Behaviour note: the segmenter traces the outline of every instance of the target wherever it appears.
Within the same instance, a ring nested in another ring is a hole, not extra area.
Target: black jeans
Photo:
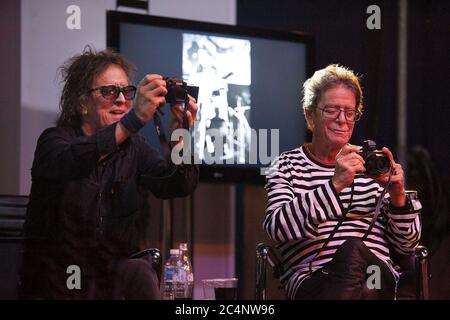
[[[385,300],[390,299],[394,299],[395,281],[393,276],[387,265],[373,254],[359,238],[349,238],[337,251],[332,261],[328,263],[321,269],[316,271],[302,282],[295,296],[295,299],[332,299],[336,300],[343,299],[365,299],[375,300],[380,299]],[[371,265],[377,265],[380,269],[380,289],[370,289],[367,283],[367,278],[373,274],[366,269]]]

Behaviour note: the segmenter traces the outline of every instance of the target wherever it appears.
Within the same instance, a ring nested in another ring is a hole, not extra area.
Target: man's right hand
[[[348,144],[342,148],[336,157],[335,172],[332,181],[333,185],[338,193],[353,183],[355,175],[361,172],[365,172],[364,161],[362,157],[358,153],[361,147],[357,146]]]
[[[140,120],[145,123],[152,119],[154,114],[158,108],[166,103],[165,96],[167,93],[166,82],[161,75],[153,74],[149,74],[144,77],[139,84],[137,91],[137,95],[136,100],[134,105],[135,111]]]

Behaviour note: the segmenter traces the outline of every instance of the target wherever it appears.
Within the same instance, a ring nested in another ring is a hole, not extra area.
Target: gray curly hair
[[[359,82],[360,78],[351,70],[343,66],[332,64],[324,68],[315,72],[313,76],[305,81],[303,85],[303,96],[302,101],[303,111],[315,109],[322,96],[327,90],[341,85],[347,88],[354,93],[356,108],[361,114],[363,110],[363,106],[362,102],[363,96],[361,87]]]

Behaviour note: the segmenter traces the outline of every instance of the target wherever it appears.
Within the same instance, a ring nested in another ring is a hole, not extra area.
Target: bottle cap
[[[170,255],[179,255],[180,253],[179,249],[170,249]]]

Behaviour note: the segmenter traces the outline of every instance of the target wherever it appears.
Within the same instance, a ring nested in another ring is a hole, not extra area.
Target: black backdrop
[[[397,64],[398,12],[397,1],[335,0],[237,0],[237,24],[241,25],[286,30],[298,30],[312,33],[315,37],[315,53],[316,70],[332,63],[338,63],[348,66],[356,72],[363,75],[362,82],[365,97],[364,102],[366,108],[363,117],[355,128],[352,142],[358,144],[365,139],[373,139],[381,146],[386,146],[395,152],[396,145]],[[449,128],[450,106],[449,88],[450,84],[450,22],[450,0],[409,0],[408,5],[408,87],[407,106],[408,148],[419,145],[427,148],[445,180],[450,182]],[[369,16],[366,12],[367,6],[377,4],[381,10],[381,30],[369,30],[366,26],[366,21]]]
[[[450,279],[450,273],[444,270],[448,263],[450,225],[450,128],[450,0],[408,0],[407,104],[408,188],[418,190],[423,206],[421,217],[423,226],[421,243],[427,246],[432,256],[431,269],[433,276],[430,284],[432,299],[449,299],[450,293],[448,286],[444,286]],[[314,0],[237,0],[237,23],[241,25],[274,29],[306,31],[315,36],[315,61],[317,70],[331,63],[338,63],[348,66],[358,73],[363,75],[362,80],[365,110],[363,117],[357,124],[351,142],[357,144],[366,139],[373,139],[381,146],[388,146],[395,153],[397,147],[396,126],[397,80],[398,0]],[[367,6],[377,4],[381,10],[381,30],[368,30],[365,22],[369,16],[366,12]],[[418,148],[426,152],[412,151]],[[424,156],[428,151],[429,157]]]

